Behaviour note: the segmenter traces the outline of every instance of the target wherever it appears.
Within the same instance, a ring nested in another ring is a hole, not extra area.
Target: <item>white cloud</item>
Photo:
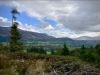
[[[34,26],[26,24],[24,26],[21,22],[17,21],[19,23],[18,28],[23,30],[35,32],[38,32],[35,28]],[[0,26],[5,27],[10,27],[12,24],[10,20],[9,22],[7,18],[6,18],[0,17]]]
[[[11,22],[7,20],[9,19],[1,17],[0,18],[0,26],[7,27],[11,26]]]
[[[100,35],[100,32],[85,32],[78,34],[73,33],[75,32],[70,32],[69,30],[67,31],[63,31],[63,29],[56,29],[53,27],[51,27],[53,26],[48,23],[42,20],[41,22],[42,24],[43,25],[37,28],[31,25],[25,24],[23,25],[21,22],[17,21],[19,23],[18,28],[23,30],[35,32],[40,32],[38,33],[42,32],[40,33],[46,32],[50,35],[57,37],[67,37],[74,38],[82,36],[96,36]],[[0,25],[4,27],[8,27],[11,26],[11,22],[7,20],[9,19],[1,17],[0,18]],[[59,27],[63,25],[58,25]],[[99,26],[99,25],[98,24],[98,26]],[[37,30],[36,31],[36,29],[37,29]]]
[[[18,21],[19,25],[18,28],[24,30],[34,32],[40,32],[36,30],[34,26],[26,24],[23,25],[22,23]]]

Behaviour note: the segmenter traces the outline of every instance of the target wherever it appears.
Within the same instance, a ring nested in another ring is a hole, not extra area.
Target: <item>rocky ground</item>
[[[95,68],[95,66],[87,64],[88,63],[78,62],[80,63],[76,62],[68,63],[62,64],[59,62],[60,63],[56,63],[56,65],[52,65],[52,69],[48,70],[48,72],[43,73],[45,72],[38,74],[41,75],[100,75],[100,69]]]

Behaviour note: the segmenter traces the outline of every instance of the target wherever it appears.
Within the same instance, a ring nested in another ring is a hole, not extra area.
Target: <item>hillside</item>
[[[77,40],[100,40],[100,36],[92,37],[86,36],[82,36],[74,39]]]
[[[22,39],[24,40],[33,39],[39,39],[37,40],[41,39],[39,40],[47,39],[51,39],[55,37],[51,36],[47,35],[48,34],[34,32],[26,31],[19,29],[19,31],[22,35]],[[10,27],[0,27],[0,39],[3,39],[0,41],[3,41],[4,40],[5,42],[10,35]]]
[[[67,40],[72,41],[72,39],[68,38],[56,38],[47,34],[43,33],[32,32],[19,29],[19,31],[22,35],[22,40],[25,41],[35,41],[33,40],[42,41],[47,41],[45,40],[49,41],[47,40],[58,41],[63,41]],[[0,27],[0,42],[5,42],[9,39],[10,33],[10,27]]]
[[[24,43],[28,43],[28,45],[35,43],[34,44],[34,45],[43,46],[49,47],[53,47],[62,46],[62,45],[65,41],[66,43],[69,47],[70,48],[77,48],[82,46],[83,43],[86,47],[92,46],[91,45],[95,46],[96,44],[100,43],[100,41],[98,40],[87,40],[77,39],[79,40],[75,39],[73,41],[73,39],[65,37],[64,39],[64,37],[60,38],[56,38],[47,34],[34,32],[27,31],[19,29],[19,31],[22,35],[22,37],[21,41],[26,42]],[[9,41],[10,31],[10,27],[0,27],[0,43]]]

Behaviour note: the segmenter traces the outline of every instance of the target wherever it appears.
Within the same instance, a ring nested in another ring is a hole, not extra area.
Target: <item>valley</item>
[[[27,31],[21,30],[19,28],[19,31],[22,35],[22,39],[20,41],[24,43],[24,45],[28,47],[29,46],[40,46],[52,49],[54,49],[58,47],[62,47],[63,43],[65,42],[69,48],[70,49],[80,48],[83,44],[87,47],[94,46],[95,46],[95,45],[100,43],[100,40],[77,40],[65,37],[60,38],[56,38],[52,36],[42,33],[39,33]],[[0,43],[2,43],[7,44],[7,43],[10,39],[9,35],[10,37],[10,27],[0,27]]]

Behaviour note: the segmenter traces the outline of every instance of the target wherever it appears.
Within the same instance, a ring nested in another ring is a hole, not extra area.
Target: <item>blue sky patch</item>
[[[44,21],[49,23],[50,24],[54,27],[56,27],[57,22],[53,20],[49,19],[46,18],[46,17],[42,19],[44,20]]]
[[[0,16],[6,18],[10,21],[12,21],[11,12],[11,8],[7,6],[4,5],[0,5]]]
[[[22,12],[22,14],[21,12],[19,16],[17,13],[16,18],[17,16],[17,21],[19,21],[23,24],[34,25],[32,26],[37,26],[41,24],[39,20],[35,18],[32,18],[28,16],[27,15],[25,12]],[[11,9],[12,8],[4,5],[0,5],[0,11],[1,9],[0,14],[0,16],[6,18],[10,21],[12,21]]]

